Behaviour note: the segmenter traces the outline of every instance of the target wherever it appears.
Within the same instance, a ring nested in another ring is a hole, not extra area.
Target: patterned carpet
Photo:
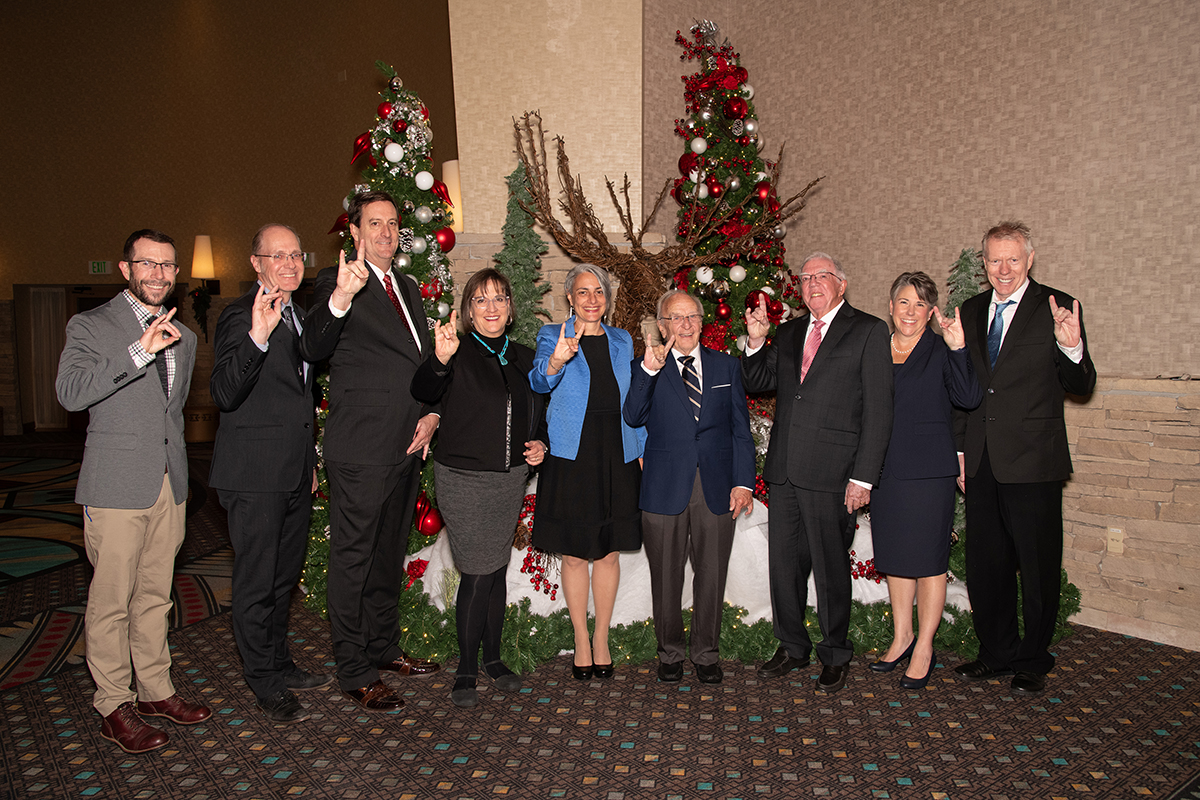
[[[1058,664],[1045,695],[1032,700],[1011,695],[1006,683],[964,684],[953,679],[948,658],[925,690],[910,692],[898,688],[895,676],[873,674],[858,657],[843,691],[831,696],[813,691],[817,669],[762,682],[751,667],[725,661],[726,679],[720,686],[701,685],[690,671],[681,684],[657,684],[652,664],[619,671],[614,679],[579,682],[571,679],[569,656],[540,667],[526,678],[526,688],[513,696],[484,687],[479,707],[456,709],[449,701],[451,673],[425,679],[386,678],[407,699],[402,711],[377,716],[362,713],[330,688],[306,694],[313,718],[294,726],[272,726],[252,711],[227,614],[219,610],[227,593],[227,548],[214,506],[195,486],[180,577],[172,667],[179,691],[212,706],[210,722],[185,729],[167,725],[172,743],[146,756],[128,756],[98,736],[98,720],[89,704],[93,687],[87,670],[58,649],[34,665],[31,647],[21,663],[44,676],[16,686],[17,671],[8,666],[9,687],[0,692],[0,797],[112,797],[112,798],[1200,798],[1200,654],[1083,627],[1056,647]],[[82,602],[77,541],[65,534],[71,524],[51,517],[70,512],[62,500],[72,467],[43,463],[36,472],[26,463],[6,506],[63,526],[55,536],[33,535],[34,526],[0,527],[0,609],[5,610],[5,630],[21,628],[31,642],[53,635],[70,639]],[[328,625],[297,603],[292,607],[293,652],[302,667],[332,668]],[[30,548],[22,539],[58,543]]]

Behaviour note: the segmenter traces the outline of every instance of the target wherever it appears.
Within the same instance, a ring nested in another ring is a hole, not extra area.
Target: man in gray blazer
[[[141,716],[160,716],[182,725],[198,724],[212,715],[209,708],[182,700],[172,685],[167,637],[174,559],[184,537],[188,477],[182,410],[188,394],[196,346],[196,334],[172,322],[175,309],[165,310],[162,303],[173,293],[177,269],[173,239],[160,232],[140,229],[128,237],[119,267],[129,282],[128,289],[101,307],[74,316],[68,324],[56,382],[58,400],[69,411],[89,410],[90,422],[75,500],[84,507],[85,546],[94,569],[85,616],[86,659],[97,688],[92,703],[103,719],[100,734],[131,754],[145,752],[167,745],[168,734],[144,722]]]
[[[845,303],[846,275],[835,259],[820,252],[806,257],[800,270],[801,293],[809,314],[779,326],[773,343],[763,346],[769,325],[764,305],[747,314],[748,347],[742,364],[746,392],[777,391],[776,415],[763,473],[770,488],[769,523],[770,574],[773,626],[781,647],[757,672],[762,678],[778,677],[807,666],[813,645],[805,627],[808,574],[814,574],[819,622],[825,638],[814,646],[823,665],[817,687],[831,694],[844,686],[854,650],[848,636],[852,592],[848,551],[853,540],[856,511],[869,502],[871,488],[878,482],[891,433],[893,410],[893,374],[887,324]]]
[[[215,358],[210,383],[211,395],[222,413],[214,449],[209,483],[227,511],[233,553],[232,612],[234,635],[242,658],[245,681],[256,697],[258,710],[274,723],[294,723],[310,716],[293,692],[319,688],[332,683],[332,675],[299,670],[292,659],[287,639],[289,602],[304,563],[315,480],[313,369],[300,355],[299,343],[305,314],[291,301],[304,276],[304,255],[295,231],[285,225],[269,224],[258,230],[251,244],[251,262],[259,281],[221,313],[214,339]]]

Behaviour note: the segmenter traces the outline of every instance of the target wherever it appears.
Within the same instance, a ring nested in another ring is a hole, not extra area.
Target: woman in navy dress
[[[917,689],[927,684],[935,662],[933,639],[945,605],[947,572],[955,499],[955,485],[962,486],[962,455],[957,447],[952,407],[970,410],[982,401],[982,391],[969,359],[958,309],[953,319],[944,318],[937,308],[938,292],[935,282],[923,272],[905,272],[892,284],[889,308],[894,328],[891,343],[894,368],[894,418],[891,439],[879,484],[871,494],[871,517],[876,571],[887,575],[894,627],[893,642],[881,658],[869,666],[877,672],[888,672],[907,659],[909,663],[900,683],[903,688]],[[912,615],[915,597],[920,637],[913,634]],[[942,332],[940,336],[927,326],[935,315]]]

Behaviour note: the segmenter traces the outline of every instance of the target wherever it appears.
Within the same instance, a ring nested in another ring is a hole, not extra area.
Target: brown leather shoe
[[[137,715],[132,702],[126,702],[118,707],[114,712],[103,718],[100,731],[102,737],[116,744],[127,753],[138,754],[161,748],[169,742],[169,736],[163,731],[147,724]]]
[[[381,680],[377,680],[362,689],[342,691],[344,695],[365,710],[385,712],[397,710],[405,705],[404,700],[397,695],[385,684]]]
[[[378,669],[392,672],[405,677],[425,677],[438,672],[441,668],[440,663],[413,657],[404,652],[401,657],[393,661],[379,664]]]
[[[182,699],[177,693],[161,701],[150,702],[138,701],[137,706],[137,712],[144,716],[164,717],[179,725],[191,725],[200,723],[211,717],[211,710],[206,706],[190,703]]]

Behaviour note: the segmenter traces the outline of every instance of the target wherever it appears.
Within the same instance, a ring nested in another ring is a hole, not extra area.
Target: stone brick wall
[[[1200,475],[1200,385],[1190,381],[1101,378],[1094,395],[1084,404],[1068,403],[1066,419],[1073,448],[1074,475],[1064,490],[1065,568],[1082,593],[1082,609],[1073,621],[1200,651]]]

